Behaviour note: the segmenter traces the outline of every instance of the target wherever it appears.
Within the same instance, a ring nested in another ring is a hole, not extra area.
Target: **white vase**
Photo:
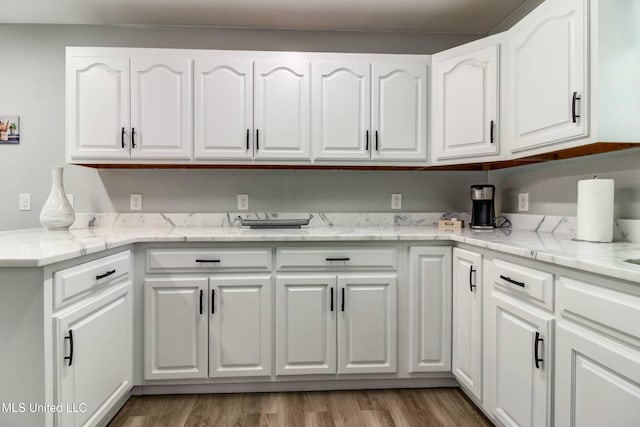
[[[63,182],[63,167],[52,167],[52,182],[51,191],[42,209],[40,216],[40,221],[43,226],[49,230],[65,230],[69,228],[75,220],[74,212],[65,192]]]

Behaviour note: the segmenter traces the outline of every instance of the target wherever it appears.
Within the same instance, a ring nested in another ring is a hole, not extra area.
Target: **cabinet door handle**
[[[212,309],[212,314],[215,314],[215,289],[212,289],[212,297],[211,301]]]
[[[476,288],[476,284],[473,283],[473,273],[476,272],[473,265],[471,265],[469,271],[469,280],[470,292],[474,292],[474,288]]]
[[[366,133],[366,138],[365,151],[369,151],[369,130],[367,130]]]
[[[377,153],[379,150],[379,139],[378,132],[376,129],[375,134],[375,149]]]
[[[348,257],[328,257],[324,259],[328,262],[337,261],[343,261],[345,262],[350,261],[350,258]]]
[[[72,366],[73,359],[74,353],[74,347],[73,332],[70,328],[68,331],[68,336],[64,336],[64,340],[69,340],[69,351],[70,349],[69,356],[64,356],[64,360],[68,360],[68,367]]]
[[[540,333],[536,331],[534,340],[534,353],[535,367],[540,370],[540,363],[544,362],[543,358],[539,357],[539,343],[544,342],[543,338],[540,337]]]
[[[495,141],[494,134],[494,130],[495,124],[494,120],[491,120],[490,125],[490,142],[492,145]]]
[[[248,151],[250,147],[250,129],[247,129],[246,132],[246,150]]]
[[[132,148],[136,148],[135,137],[135,128],[132,128],[131,133],[131,146]]]
[[[344,312],[345,310],[345,287],[341,288],[341,311]]]
[[[259,129],[256,129],[256,151],[260,150],[259,149]]]
[[[125,148],[125,140],[124,142],[125,134],[125,129],[126,128],[122,127],[121,134],[121,147],[124,148]]]
[[[333,312],[334,310],[334,289],[332,286],[330,289],[330,311]]]
[[[509,277],[502,275],[499,276],[499,277],[504,280],[515,285],[525,288],[525,282],[523,282],[517,281]]]
[[[195,262],[198,263],[219,263],[221,262],[220,259],[196,259]]]
[[[116,273],[116,269],[112,269],[114,270],[107,271],[106,273],[100,275],[96,275],[96,280],[100,280],[104,278],[108,277]]]
[[[203,313],[203,297],[204,291],[202,290],[200,290],[199,299],[199,312],[201,316]]]
[[[580,95],[579,97],[577,92],[573,92],[572,99],[572,121],[573,123],[577,123],[577,119],[581,116],[576,113],[577,105],[576,105],[578,100],[582,100],[581,99]]]

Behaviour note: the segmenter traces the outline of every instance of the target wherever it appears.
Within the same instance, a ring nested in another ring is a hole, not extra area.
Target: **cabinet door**
[[[410,293],[411,297],[410,318],[410,372],[451,371],[451,286],[451,247],[412,247],[409,252],[410,262]]]
[[[373,63],[372,113],[372,159],[377,160],[387,160],[426,161],[427,131],[426,127],[427,119],[427,86],[426,82],[427,64],[407,64]]]
[[[129,158],[130,107],[129,64],[129,57],[113,57],[97,58],[71,57],[67,59],[66,80],[66,106],[67,110],[66,127],[68,150],[71,159],[88,159],[92,158],[109,159]]]
[[[336,374],[336,317],[337,307],[335,275],[310,275],[278,276],[276,286],[276,345],[277,375],[320,374]]]
[[[494,292],[492,298],[495,321],[495,377],[491,379],[495,384],[495,393],[492,411],[498,420],[506,426],[527,426],[534,427],[550,425],[551,360],[553,337],[553,316]]]
[[[251,60],[196,59],[194,65],[194,123],[195,159],[240,159],[252,157],[253,112],[253,64]]]
[[[254,276],[242,277],[210,277],[210,322],[209,343],[210,377],[262,376],[271,374],[271,275]]]
[[[310,133],[310,126],[309,122],[310,106],[309,62],[257,60],[254,65],[255,92],[254,101],[255,135],[255,157],[261,159],[310,159],[309,145]]]
[[[397,372],[397,348],[396,287],[396,274],[377,274],[373,273],[364,275],[338,275],[339,301],[340,313],[338,323],[338,374],[355,373],[382,373]]]
[[[207,378],[208,286],[207,278],[177,278],[146,279],[144,283],[145,331],[145,379],[164,379]]]
[[[465,158],[498,154],[497,138],[498,134],[498,109],[497,105],[499,84],[498,67],[499,45],[494,45],[439,61],[434,60],[434,86],[433,137],[432,145],[437,160]]]
[[[191,68],[189,59],[176,57],[171,58],[133,57],[131,61],[131,112],[131,157],[141,159],[187,159],[191,158],[192,104]]]
[[[482,301],[483,288],[482,255],[462,249],[454,248],[453,254],[453,347],[452,370],[458,381],[472,393],[477,399],[482,400]]]
[[[579,137],[587,134],[588,109],[587,76],[587,9],[585,0],[548,0],[510,30],[508,55],[510,96],[513,132],[511,152],[517,152]],[[572,114],[574,103],[577,118]],[[574,96],[581,98],[574,101]]]
[[[327,62],[318,62],[312,64],[312,144],[316,159],[327,160],[354,160],[370,158],[370,64],[366,62],[338,63]]]
[[[57,404],[63,404],[64,411],[55,413],[57,426],[73,426],[96,425],[122,397],[126,395],[133,386],[133,323],[132,286],[130,281],[112,292],[86,304],[78,304],[79,308],[69,311],[54,320],[56,357],[55,367]]]
[[[554,426],[565,426],[596,427],[603,426],[632,427],[637,425],[640,418],[640,353],[636,350],[579,327],[566,323],[558,323],[556,340],[555,395],[555,413]]]

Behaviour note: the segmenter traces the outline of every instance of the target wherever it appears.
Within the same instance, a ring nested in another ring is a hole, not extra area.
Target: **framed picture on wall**
[[[19,116],[0,115],[0,144],[19,144],[20,140],[20,123]]]

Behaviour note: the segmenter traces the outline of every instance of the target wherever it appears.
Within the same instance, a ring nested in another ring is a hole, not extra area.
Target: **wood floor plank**
[[[491,427],[491,423],[462,393],[458,388],[443,389],[373,390],[354,391],[214,394],[196,395],[133,396],[124,406],[109,425],[113,427],[256,427],[416,427]]]

